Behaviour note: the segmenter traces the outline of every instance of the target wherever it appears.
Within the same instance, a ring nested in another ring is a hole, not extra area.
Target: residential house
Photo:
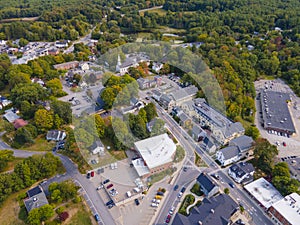
[[[152,90],[152,96],[155,100],[159,102],[160,100],[161,95],[162,97],[162,93],[160,91],[156,90]]]
[[[235,181],[236,182],[240,184],[246,184],[253,181],[253,175],[255,171],[255,169],[251,163],[243,162],[239,162],[241,163],[234,164],[229,167],[228,173]]]
[[[206,133],[199,125],[193,124],[192,133],[192,138],[196,141],[198,142],[203,140],[206,136],[207,135]]]
[[[59,49],[56,48],[52,48],[48,50],[49,55],[55,56],[59,54]]]
[[[154,71],[157,73],[159,73],[162,68],[163,68],[163,64],[161,63],[159,63],[153,62],[152,69]]]
[[[141,90],[151,88],[156,86],[156,82],[155,80],[151,80],[144,78],[139,78],[136,80],[139,86],[139,87]]]
[[[238,137],[230,141],[229,146],[224,148],[220,150],[216,153],[217,160],[221,163],[222,166],[226,166],[230,164],[238,161],[243,158],[248,156],[249,152],[252,147],[254,143],[253,139],[248,136],[245,135]]]
[[[12,123],[16,120],[20,118],[15,112],[11,111],[7,111],[3,116],[9,123]]]
[[[202,173],[196,178],[197,182],[200,186],[200,190],[204,193],[205,196],[209,198],[218,193],[219,191],[219,186],[213,181],[211,177],[209,177],[206,173]]]
[[[28,122],[22,119],[16,119],[13,123],[15,129],[19,129],[20,128],[27,125],[28,123]]]
[[[89,64],[86,62],[80,62],[78,66],[81,70],[85,71],[89,70]]]
[[[162,107],[169,112],[170,112],[175,105],[175,103],[173,99],[171,98],[166,94],[162,94],[159,99],[159,102]]]
[[[204,198],[200,205],[193,207],[188,216],[185,216],[181,214],[177,213],[173,221],[172,225],[227,225],[232,224],[233,220],[235,220],[238,215],[239,211],[239,206],[229,195],[225,194],[221,194],[216,196],[208,198]]]
[[[121,76],[126,75],[124,74],[128,73],[128,69],[131,67],[135,67],[139,66],[139,63],[143,62],[147,62],[148,65],[150,61],[150,60],[148,56],[146,54],[142,53],[134,53],[136,54],[132,54],[126,55],[126,58],[124,62],[122,64],[121,61],[120,56],[118,56],[118,59],[116,67],[116,72],[119,72]]]
[[[216,153],[215,152],[217,148],[217,147],[213,142],[207,135],[206,138],[205,136],[202,144],[205,150],[206,151],[210,154]]]
[[[55,43],[55,47],[60,48],[64,48],[68,47],[68,45],[69,41],[67,40],[61,40],[63,41],[58,41]]]
[[[157,118],[155,118],[150,121],[151,122],[146,123],[146,127],[148,132],[152,132],[152,129],[156,122],[157,122]]]
[[[105,153],[104,152],[105,149],[103,143],[99,140],[95,141],[94,141],[92,145],[88,147],[88,150],[93,154]]]
[[[163,84],[163,80],[162,77],[157,75],[157,76],[154,77],[154,79],[156,83],[157,86],[161,86]]]
[[[51,130],[47,132],[46,139],[48,141],[61,141],[65,139],[66,135],[67,134],[63,131],[57,130]]]
[[[32,210],[36,208],[39,208],[47,204],[49,204],[45,194],[43,190],[40,186],[36,186],[36,187],[27,191],[27,197],[24,201],[25,206],[28,213]]]

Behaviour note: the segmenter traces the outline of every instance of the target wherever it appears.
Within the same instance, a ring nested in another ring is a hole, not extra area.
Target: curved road
[[[98,224],[105,225],[103,224],[111,225],[115,225],[115,221],[114,221],[105,204],[94,187],[91,181],[81,174],[78,169],[76,164],[71,161],[68,157],[57,153],[53,153],[55,156],[59,157],[66,170],[66,174],[64,175],[67,179],[68,177],[72,179],[81,187],[83,191],[83,195],[93,214],[93,215],[97,214],[100,216],[100,220]],[[26,158],[36,154],[44,154],[47,152],[41,152],[21,150],[14,149],[1,140],[0,141],[0,150],[8,149],[13,151],[15,157]]]

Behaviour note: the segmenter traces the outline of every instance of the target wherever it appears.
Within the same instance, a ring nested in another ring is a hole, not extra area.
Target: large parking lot
[[[291,97],[292,103],[289,107],[290,112],[293,119],[294,125],[296,129],[296,134],[293,136],[287,137],[276,134],[269,133],[262,127],[261,122],[261,114],[259,104],[259,100],[255,100],[257,112],[256,113],[255,123],[260,132],[261,136],[266,139],[272,144],[276,145],[279,151],[279,158],[290,156],[300,156],[300,102],[300,98],[295,95],[289,87],[282,80],[277,79],[272,81],[268,80],[261,80],[255,82],[255,86],[257,93],[262,89],[267,88],[273,91],[281,92],[285,93],[289,93]]]

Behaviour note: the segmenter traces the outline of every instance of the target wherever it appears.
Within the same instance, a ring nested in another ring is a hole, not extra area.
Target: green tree
[[[15,157],[12,155],[14,154],[13,151],[9,150],[1,150],[0,153],[0,172],[1,172],[7,167],[8,163],[8,162],[12,161]]]
[[[52,128],[54,124],[54,120],[53,113],[52,111],[48,111],[45,109],[40,109],[35,112],[34,121],[37,128],[42,132],[44,132],[51,129]]]
[[[271,173],[274,163],[274,159],[275,157],[278,153],[276,146],[272,145],[265,139],[257,139],[256,144],[254,151],[254,157],[256,166],[263,171],[269,174]]]
[[[155,103],[150,102],[152,103],[147,104],[144,108],[145,112],[146,110],[147,117],[147,121],[149,122],[157,116],[156,108],[154,104]]]
[[[95,124],[98,136],[101,137],[103,137],[105,132],[105,124],[103,119],[100,115],[96,114],[94,118],[95,118]]]
[[[224,191],[224,193],[228,195],[230,192],[228,188],[225,188]]]
[[[57,97],[61,97],[64,94],[63,89],[61,82],[58,78],[55,78],[51,80],[46,83],[46,87],[50,89],[52,94],[53,95]]]
[[[260,134],[258,129],[254,126],[250,126],[248,127],[247,127],[245,131],[245,135],[247,135],[251,137],[255,140],[259,137]]]

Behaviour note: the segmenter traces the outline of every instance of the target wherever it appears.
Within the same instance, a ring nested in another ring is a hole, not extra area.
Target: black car
[[[102,184],[105,184],[111,181],[108,179],[107,179],[103,181]]]
[[[87,179],[90,179],[91,175],[91,173],[89,171],[87,174]]]
[[[185,187],[182,187],[181,192],[184,193],[186,189]]]
[[[179,186],[177,185],[174,186],[174,191],[176,191],[177,190]]]
[[[234,184],[230,182],[229,185],[231,188],[235,188],[235,185]]]
[[[111,200],[107,202],[106,205],[107,206],[114,204],[113,200]]]
[[[140,203],[138,199],[135,199],[135,204],[137,205],[141,204]]]
[[[157,191],[157,195],[162,196],[164,196],[164,193],[159,191],[158,193]]]

